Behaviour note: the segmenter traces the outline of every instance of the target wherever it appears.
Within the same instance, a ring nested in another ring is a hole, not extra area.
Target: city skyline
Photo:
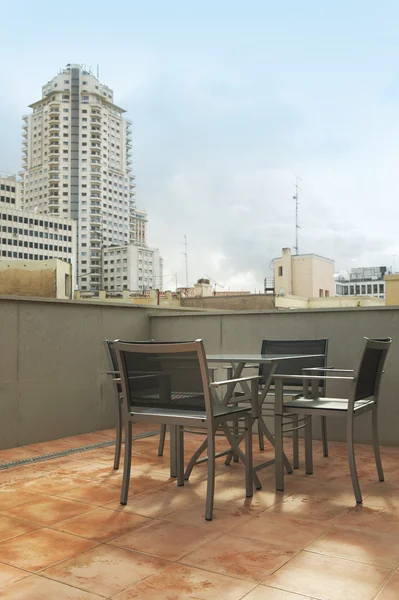
[[[71,10],[64,14],[62,7],[52,6],[52,19],[60,18],[59,28],[49,28],[46,19],[40,20],[42,3],[24,8],[24,21],[17,30],[4,32],[3,45],[12,47],[3,75],[6,94],[0,100],[0,169],[12,172],[20,170],[21,117],[38,94],[41,85],[69,61],[100,66],[100,79],[116,91],[116,103],[126,108],[133,123],[133,170],[137,186],[136,203],[150,214],[148,245],[157,245],[165,258],[164,274],[178,273],[178,285],[186,284],[182,239],[187,234],[190,284],[206,273],[230,289],[260,289],[271,259],[279,255],[282,247],[295,245],[294,173],[301,175],[299,252],[314,252],[336,260],[336,270],[369,265],[392,265],[399,250],[396,234],[398,184],[396,174],[399,147],[396,28],[399,6],[385,1],[383,8],[352,1],[350,6],[340,1],[329,7],[312,1],[278,8],[270,3],[250,2],[245,9],[237,3],[220,2],[216,7],[207,2],[194,8],[177,1],[168,11],[160,1],[149,9],[135,2],[122,4],[120,14],[109,12],[104,1],[96,4],[96,22],[92,29],[90,9],[71,1]],[[18,19],[19,1],[5,8],[5,20]],[[74,22],[73,57],[66,33]],[[108,34],[109,44],[99,43]]]

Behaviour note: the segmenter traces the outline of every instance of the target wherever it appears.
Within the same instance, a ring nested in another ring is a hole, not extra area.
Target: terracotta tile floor
[[[399,448],[382,448],[386,482],[378,484],[370,446],[358,446],[358,465],[364,501],[362,506],[355,506],[347,465],[345,444],[330,443],[330,458],[323,459],[319,442],[314,442],[314,476],[306,476],[302,467],[286,478],[286,492],[275,493],[273,468],[260,472],[263,488],[250,499],[245,499],[244,472],[241,463],[225,467],[222,459],[217,462],[214,521],[206,522],[203,517],[206,486],[206,465],[198,466],[186,486],[178,488],[169,476],[168,441],[164,457],[157,457],[158,435],[134,441],[130,498],[126,508],[119,504],[122,470],[113,471],[113,447],[99,448],[0,471],[0,598],[8,600],[164,600],[240,600],[399,600]],[[0,464],[112,440],[113,429],[0,452]],[[187,460],[198,446],[200,438],[189,435],[185,445]],[[260,454],[254,437],[255,461],[273,454],[269,446]],[[218,446],[221,450],[225,443],[218,439]]]

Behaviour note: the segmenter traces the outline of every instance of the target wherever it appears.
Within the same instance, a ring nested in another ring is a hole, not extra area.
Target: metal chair
[[[295,340],[277,340],[263,339],[261,347],[261,354],[301,355],[312,354],[323,355],[317,358],[300,358],[281,361],[278,366],[278,374],[289,374],[302,373],[305,369],[314,368],[325,368],[327,359],[328,339],[323,339]],[[262,363],[259,367],[259,374],[261,378],[259,382],[260,391],[265,386],[269,387],[268,395],[273,395],[273,402],[264,402],[261,408],[261,415],[270,416],[274,414],[274,382],[270,380],[271,365]],[[283,390],[284,399],[292,399],[302,394],[302,379],[288,381]],[[298,430],[296,426],[297,416],[292,416],[293,424],[293,468],[299,468],[299,441]],[[326,416],[321,416],[321,426],[323,449],[323,456],[328,457],[328,446]],[[263,433],[260,427],[258,431],[260,450],[264,449]],[[325,396],[325,383],[321,380],[319,391],[321,396]]]
[[[116,437],[114,461],[114,469],[119,469],[122,441],[122,389],[120,379],[119,368],[115,351],[114,344],[121,341],[119,340],[105,340],[104,342],[110,368],[106,373],[111,376],[113,384],[116,407]],[[158,450],[158,456],[162,456],[163,454],[166,431],[166,425],[162,423],[160,431],[160,438]],[[151,339],[148,343],[153,343]]]
[[[312,416],[337,417],[346,418],[346,426],[349,464],[352,483],[357,504],[363,502],[357,474],[354,449],[353,431],[355,418],[367,412],[372,411],[372,425],[373,447],[379,480],[383,482],[384,478],[380,455],[378,436],[378,405],[380,384],[386,357],[392,341],[392,338],[376,339],[366,339],[366,343],[356,376],[348,376],[353,370],[341,370],[325,368],[310,368],[305,375],[275,374],[275,430],[276,490],[284,491],[283,445],[284,424],[283,419],[286,415],[299,415],[301,423],[297,427],[304,427],[305,437],[305,461],[307,474],[313,474],[312,441]],[[321,381],[338,380],[350,382],[351,386],[348,398],[329,398],[321,397],[319,393]],[[303,396],[284,402],[283,383],[300,380],[303,382]],[[344,376],[312,374],[316,372],[327,373],[331,371],[335,373],[342,372]]]
[[[184,486],[184,427],[206,430],[208,441],[208,473],[205,518],[212,520],[215,478],[215,434],[217,428],[221,429],[232,447],[238,454],[245,465],[247,498],[253,496],[252,443],[252,415],[250,409],[217,404],[216,388],[228,382],[212,382],[209,375],[202,339],[191,342],[138,343],[127,343],[117,342],[114,346],[121,376],[123,425],[125,430],[125,452],[123,478],[120,503],[127,504],[132,454],[132,422],[167,423],[175,434],[171,438],[171,451],[175,456],[177,467],[177,486]],[[230,429],[240,417],[245,417],[246,449],[245,455],[239,447]],[[242,378],[251,381],[255,392],[258,376]]]

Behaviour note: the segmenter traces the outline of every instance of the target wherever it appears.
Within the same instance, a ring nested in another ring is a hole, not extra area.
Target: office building
[[[342,272],[336,276],[336,292],[337,296],[371,296],[383,299],[385,298],[385,283],[384,276],[390,272],[387,266],[380,266],[378,267],[360,267],[351,269],[350,273]]]
[[[6,205],[0,204],[0,221],[1,225],[0,248],[0,259],[17,259],[39,261],[56,258],[70,263],[75,269],[76,225],[74,221],[54,215],[43,215],[16,209]]]
[[[157,289],[162,290],[163,282],[163,262],[158,249],[145,247],[141,247],[131,244],[132,245],[104,248],[103,253],[103,278],[104,290],[109,291],[122,291],[124,290],[144,292],[152,289]]]
[[[20,208],[21,184],[18,180],[16,176],[0,177],[0,208],[6,205],[10,207],[16,208]]]

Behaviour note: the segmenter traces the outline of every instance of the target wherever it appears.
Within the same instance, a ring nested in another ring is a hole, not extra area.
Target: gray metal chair
[[[119,368],[114,347],[115,342],[120,342],[120,340],[105,340],[104,342],[110,368],[106,373],[111,376],[113,384],[116,408],[116,437],[114,461],[114,469],[118,469],[120,464],[121,449],[122,443],[122,389],[120,379]],[[162,456],[163,454],[166,432],[166,425],[162,423],[160,431],[160,438],[158,450],[158,456]],[[147,343],[153,343],[152,339]]]
[[[327,363],[328,339],[321,339],[277,340],[263,339],[261,347],[261,354],[302,355],[313,354],[322,356],[315,358],[305,358],[281,361],[278,366],[278,374],[291,374],[300,373],[309,368],[325,368]],[[268,395],[273,395],[273,402],[264,402],[260,413],[266,417],[274,414],[274,382],[270,380],[271,365],[262,363],[259,367],[259,374],[261,378],[259,382],[260,391],[265,386],[269,386]],[[284,399],[290,400],[302,394],[302,379],[287,381],[283,391]],[[293,468],[299,468],[299,441],[298,430],[296,426],[297,415],[291,417],[294,422],[293,433]],[[328,446],[326,416],[321,416],[321,425],[323,448],[323,456],[328,457]],[[264,450],[263,433],[259,427],[259,449]],[[319,390],[321,396],[325,396],[325,383],[321,380]]]
[[[367,412],[372,411],[372,425],[373,447],[379,480],[383,482],[384,478],[380,455],[378,436],[378,405],[380,384],[386,357],[392,341],[392,338],[376,339],[366,339],[366,343],[356,376],[348,376],[354,371],[323,368],[310,368],[305,375],[275,374],[275,442],[276,464],[276,490],[284,491],[283,447],[284,419],[285,415],[299,415],[301,423],[297,427],[304,427],[305,437],[305,462],[307,474],[313,474],[312,439],[312,416],[337,417],[346,418],[348,454],[350,471],[356,502],[361,503],[362,497],[356,468],[353,433],[355,418]],[[351,382],[351,388],[347,398],[327,398],[320,396],[320,382],[326,382],[330,380]],[[283,385],[299,379],[303,382],[303,395],[284,403]],[[317,372],[324,373],[333,371],[334,375],[311,374]],[[345,374],[342,376],[335,376],[340,372]]]
[[[206,430],[208,442],[208,473],[205,518],[212,520],[215,477],[215,438],[216,428],[221,429],[234,450],[245,464],[247,498],[253,496],[252,441],[252,411],[247,408],[224,406],[216,400],[216,388],[229,382],[212,382],[209,373],[202,339],[191,342],[138,343],[125,343],[117,342],[114,346],[121,375],[122,393],[122,411],[125,434],[125,453],[123,479],[120,502],[127,504],[132,454],[132,422],[167,423],[175,434],[171,438],[171,453],[175,454],[177,467],[177,485],[184,486],[184,427]],[[245,417],[245,429],[246,453],[242,452],[231,430],[239,417]],[[255,398],[258,375],[240,379],[252,382]]]

